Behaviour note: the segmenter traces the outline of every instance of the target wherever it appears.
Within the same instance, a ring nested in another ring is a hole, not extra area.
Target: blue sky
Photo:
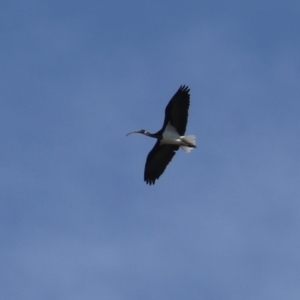
[[[213,300],[300,299],[300,238],[300,144],[299,140],[300,122],[300,74],[299,1],[58,1],[3,1],[0,16],[0,93],[1,99],[0,122],[1,147],[0,190],[0,299],[18,299],[106,299],[110,300],[129,299],[208,299]],[[143,128],[155,133],[162,126],[165,105],[181,84],[187,84],[191,90],[190,115],[187,134],[196,134],[198,147],[189,154],[179,151],[161,178],[151,187],[142,182],[145,160],[155,141],[140,135],[124,136],[130,131]]]

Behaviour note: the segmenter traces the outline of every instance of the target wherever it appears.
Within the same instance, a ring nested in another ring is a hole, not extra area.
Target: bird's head
[[[127,136],[133,133],[138,133],[143,134],[149,136],[149,132],[144,129],[139,130],[130,132],[125,136]]]

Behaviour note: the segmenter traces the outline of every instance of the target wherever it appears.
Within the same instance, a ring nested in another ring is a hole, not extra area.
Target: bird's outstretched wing
[[[190,103],[190,96],[189,92],[190,90],[187,86],[183,85],[182,85],[171,99],[168,104],[165,110],[165,114],[164,127],[170,122],[177,130],[180,135],[184,135],[186,128],[188,117],[188,111]]]
[[[151,151],[149,153],[147,157],[144,174],[144,181],[148,184],[154,184],[157,179],[161,176],[169,163],[172,159],[176,152],[179,148],[179,146],[175,145],[163,145],[161,146],[159,141],[157,141],[155,145]]]

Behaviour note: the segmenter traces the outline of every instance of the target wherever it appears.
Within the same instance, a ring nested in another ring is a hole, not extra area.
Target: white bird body
[[[162,139],[160,141],[160,145],[168,145],[166,144],[173,145],[177,145],[181,147],[184,151],[188,153],[192,150],[191,145],[195,147],[195,142],[196,138],[194,135],[186,136],[180,136],[175,127],[170,124],[170,122],[169,122],[166,127],[162,135]]]

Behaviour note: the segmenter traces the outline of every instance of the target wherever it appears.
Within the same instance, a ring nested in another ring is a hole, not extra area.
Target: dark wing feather
[[[189,92],[190,90],[187,86],[183,85],[178,90],[169,102],[165,110],[165,117],[164,124],[163,128],[170,122],[177,130],[180,135],[184,135],[186,128],[188,117],[188,112],[190,101],[190,96]]]
[[[173,145],[164,145],[160,146],[160,142],[158,140],[157,142],[153,148],[149,153],[147,157],[144,174],[144,180],[148,184],[154,184],[157,179],[162,175],[165,169],[176,153],[176,152],[179,148],[179,146]]]

